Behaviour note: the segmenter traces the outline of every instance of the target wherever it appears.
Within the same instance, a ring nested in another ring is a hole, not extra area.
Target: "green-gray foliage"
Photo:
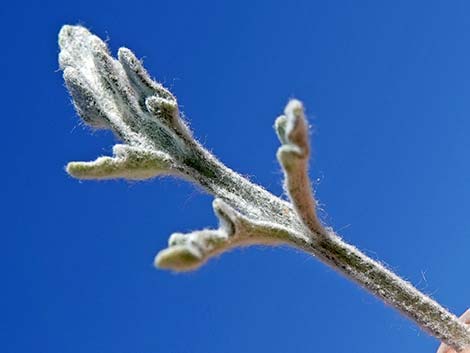
[[[77,111],[85,123],[97,129],[110,129],[124,143],[114,146],[114,157],[100,157],[90,162],[70,162],[67,167],[68,174],[81,179],[102,179],[119,178],[140,180],[162,175],[178,176],[197,184],[216,197],[212,208],[220,221],[219,229],[206,229],[185,234],[177,233],[170,236],[168,248],[161,251],[155,258],[156,266],[177,271],[194,270],[212,257],[236,247],[254,244],[284,244],[304,250],[359,284],[413,320],[426,331],[458,350],[470,346],[470,333],[463,323],[441,306],[379,263],[345,242],[329,228],[324,227],[316,215],[316,204],[308,176],[309,147],[307,123],[301,101],[292,100],[287,104],[284,114],[276,120],[275,128],[281,143],[277,156],[285,176],[284,186],[290,202],[281,199],[247,180],[223,164],[197,142],[179,113],[177,101],[174,95],[160,84],[152,80],[134,54],[127,48],[119,48],[118,61],[112,57],[103,41],[81,26],[64,26],[59,34],[60,66]]]

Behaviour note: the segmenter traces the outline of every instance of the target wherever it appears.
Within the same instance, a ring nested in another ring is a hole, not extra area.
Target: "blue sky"
[[[122,181],[80,182],[66,175],[63,168],[68,160],[89,160],[110,152],[115,140],[109,132],[94,132],[80,124],[57,69],[57,34],[62,24],[83,24],[108,41],[114,53],[120,45],[133,49],[152,74],[173,90],[197,137],[224,162],[277,195],[282,195],[281,174],[275,156],[278,143],[271,126],[290,96],[303,100],[314,128],[311,176],[323,209],[322,219],[350,242],[381,261],[459,315],[470,306],[469,260],[470,238],[470,4],[466,1],[220,1],[82,1],[77,2],[41,1],[6,2],[0,10],[2,85],[2,226],[0,351],[5,352],[115,353],[366,352],[434,352],[438,343],[384,304],[308,255],[286,248],[248,248],[225,254],[194,273],[178,275],[152,268],[154,254],[166,246],[168,234],[216,225],[210,206],[212,198],[184,182],[167,179],[136,183]]]

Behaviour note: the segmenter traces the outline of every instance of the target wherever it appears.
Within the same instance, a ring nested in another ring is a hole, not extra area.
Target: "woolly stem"
[[[466,327],[458,318],[432,299],[418,290],[408,282],[404,280],[386,268],[378,262],[370,258],[356,248],[342,241],[340,237],[331,232],[328,238],[322,238],[318,243],[299,244],[299,247],[308,252],[354,281],[382,300],[396,309],[415,322],[425,331],[451,346],[458,351],[470,347],[470,333]]]
[[[376,261],[372,259],[353,246],[345,242],[331,230],[327,230],[328,236],[318,233],[312,238],[299,221],[293,209],[290,204],[280,199],[226,167],[213,156],[204,150],[205,157],[205,169],[211,171],[212,178],[200,174],[201,185],[209,192],[214,194],[235,208],[245,210],[250,205],[250,217],[255,216],[273,223],[288,224],[288,228],[293,229],[289,233],[289,244],[301,249],[315,257],[360,285],[373,294],[402,313],[421,327],[425,331],[459,351],[470,346],[470,332],[458,318],[435,301],[395,274]],[[222,180],[217,176],[223,176]]]
[[[395,274],[376,261],[372,259],[353,246],[345,242],[332,231],[328,230],[328,237],[319,235],[312,239],[310,235],[305,233],[305,229],[297,220],[295,212],[290,205],[232,171],[227,173],[224,165],[214,159],[212,165],[214,174],[224,175],[223,186],[218,181],[216,186],[213,180],[206,179],[208,191],[215,194],[237,209],[242,205],[246,208],[246,204],[254,205],[253,210],[260,216],[272,222],[281,218],[285,225],[286,219],[291,221],[288,227],[296,231],[289,232],[289,244],[301,249],[317,258],[334,269],[338,271],[402,313],[421,327],[425,331],[459,351],[470,346],[470,332],[458,318],[435,301]],[[258,209],[257,204],[263,207]]]

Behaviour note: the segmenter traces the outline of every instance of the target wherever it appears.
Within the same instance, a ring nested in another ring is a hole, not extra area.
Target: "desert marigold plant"
[[[65,82],[77,111],[85,123],[94,128],[111,130],[123,142],[113,147],[113,156],[103,156],[89,162],[70,162],[65,169],[71,176],[81,179],[116,179],[141,180],[163,175],[180,177],[200,186],[214,196],[213,209],[220,222],[219,229],[204,229],[185,234],[175,233],[169,237],[168,247],[155,256],[155,266],[176,271],[187,271],[196,269],[213,257],[236,247],[258,244],[275,245],[288,245],[305,251],[360,285],[411,319],[423,329],[443,342],[439,352],[462,351],[470,349],[469,312],[459,319],[440,305],[378,262],[370,258],[353,246],[345,242],[330,228],[323,225],[316,214],[316,202],[308,175],[308,165],[310,150],[308,126],[302,103],[297,100],[290,100],[281,116],[276,119],[274,126],[280,142],[277,157],[284,173],[284,187],[290,201],[282,200],[228,168],[196,140],[180,114],[175,96],[159,83],[152,80],[135,55],[128,48],[120,48],[117,60],[113,58],[104,42],[82,26],[66,26],[62,28],[59,35],[60,54],[59,60]]]

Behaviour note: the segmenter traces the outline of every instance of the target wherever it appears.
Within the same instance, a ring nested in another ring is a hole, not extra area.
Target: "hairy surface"
[[[177,271],[194,270],[214,256],[239,246],[258,244],[286,244],[306,251],[357,283],[416,322],[422,328],[458,351],[470,347],[470,332],[464,323],[437,303],[389,270],[354,247],[346,243],[330,229],[323,226],[316,216],[316,203],[308,176],[309,144],[307,123],[301,101],[292,100],[287,104],[284,114],[276,120],[275,127],[281,143],[277,155],[285,176],[285,190],[291,202],[277,198],[261,187],[250,182],[223,164],[196,141],[179,113],[177,101],[173,94],[160,84],[151,79],[141,63],[129,49],[119,48],[118,61],[111,56],[104,42],[81,26],[64,26],[59,35],[60,54],[59,63],[76,109],[84,122],[94,128],[112,130],[124,143],[114,146],[112,157],[100,157],[90,162],[70,162],[67,167],[68,174],[81,179],[107,179],[118,178],[141,180],[161,175],[174,175],[196,183],[215,196],[213,207],[220,222],[219,229],[206,229],[185,234],[177,233],[170,236],[168,248],[159,252],[155,259],[156,266]]]

